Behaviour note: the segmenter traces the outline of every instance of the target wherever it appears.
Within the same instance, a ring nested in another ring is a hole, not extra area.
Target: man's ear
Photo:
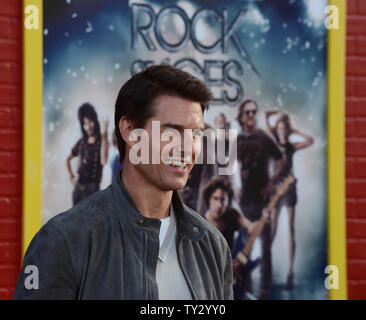
[[[120,120],[119,121],[119,130],[122,138],[126,144],[127,147],[127,144],[130,148],[134,143],[134,142],[130,140],[130,135],[133,129],[134,129],[134,125],[132,121],[125,116],[122,116]]]

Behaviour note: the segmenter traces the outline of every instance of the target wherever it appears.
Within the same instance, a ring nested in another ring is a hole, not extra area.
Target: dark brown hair
[[[283,122],[285,127],[285,137],[287,142],[292,130],[290,119],[288,115],[286,114],[281,114],[283,115],[279,117],[276,122],[273,129],[273,133],[278,143],[280,140],[277,132],[278,126],[281,122]]]
[[[243,126],[243,124],[241,119],[244,111],[245,106],[250,103],[253,103],[256,107],[258,111],[258,105],[255,100],[248,99],[244,101],[243,101],[239,107],[238,114],[236,119],[239,123],[242,128]]]
[[[145,126],[147,119],[154,116],[154,112],[152,106],[157,97],[163,95],[169,95],[181,97],[181,98],[196,102],[201,104],[202,112],[208,109],[208,104],[212,98],[212,94],[209,88],[200,80],[186,72],[169,65],[156,65],[150,67],[143,71],[134,75],[121,88],[118,95],[115,106],[115,133],[120,156],[120,162],[122,163],[124,159],[125,149],[125,143],[120,133],[119,126],[120,119],[125,116],[133,122],[136,128],[142,128]]]
[[[229,202],[228,205],[232,205],[231,204],[234,194],[234,192],[230,181],[226,179],[220,177],[216,177],[211,179],[210,179],[203,189],[203,198],[207,207],[209,207],[209,203],[211,195],[218,189],[221,189],[225,191],[228,195]]]
[[[89,103],[84,103],[79,107],[78,112],[78,117],[80,124],[82,135],[85,140],[86,141],[88,137],[86,132],[84,129],[84,118],[88,118],[90,120],[94,122],[94,133],[98,141],[99,140],[101,139],[100,127],[100,123],[99,123],[97,114],[93,106]]]

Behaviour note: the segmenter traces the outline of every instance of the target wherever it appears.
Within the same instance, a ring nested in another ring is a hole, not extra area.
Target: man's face
[[[84,117],[83,120],[83,128],[87,134],[88,136],[92,136],[94,133],[95,126],[95,122],[92,120],[86,117]]]
[[[202,134],[196,133],[192,130],[199,129],[204,130],[202,109],[200,104],[174,96],[163,95],[156,98],[153,105],[155,115],[147,121],[144,130],[146,130],[150,138],[149,145],[149,163],[135,165],[135,168],[152,184],[160,189],[165,191],[181,189],[185,186],[189,175],[201,151]],[[152,143],[152,135],[153,121],[160,121],[160,150],[158,150],[158,143]],[[152,164],[152,153],[160,155],[159,164]],[[174,135],[174,138],[163,139],[162,133]],[[185,133],[184,135],[184,129],[191,129]]]
[[[228,205],[229,201],[227,191],[226,193],[224,189],[218,188],[211,194],[209,202],[209,209],[218,219],[224,213]]]
[[[252,102],[248,102],[244,107],[242,116],[241,120],[244,125],[245,126],[251,128],[256,126],[256,122],[257,106]]]

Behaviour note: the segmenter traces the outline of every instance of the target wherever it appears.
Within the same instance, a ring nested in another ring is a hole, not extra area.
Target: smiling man
[[[69,210],[54,217],[36,234],[26,253],[14,297],[18,299],[232,299],[232,270],[230,250],[221,233],[194,211],[182,203],[177,191],[185,186],[189,174],[201,150],[201,136],[198,129],[203,129],[203,115],[211,98],[211,92],[203,83],[188,73],[167,65],[151,67],[129,79],[120,90],[115,107],[115,133],[123,168],[109,187],[88,197]],[[30,265],[38,269],[39,283],[37,289],[28,285],[26,269]],[[135,163],[133,153],[140,142],[148,151],[148,160]],[[154,135],[154,125],[157,121],[160,125],[159,136]],[[140,139],[136,139],[136,130],[144,129]]]

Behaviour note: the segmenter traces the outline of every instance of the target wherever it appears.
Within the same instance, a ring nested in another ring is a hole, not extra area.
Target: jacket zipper
[[[147,275],[148,265],[148,234],[146,233],[144,233],[144,251],[145,259],[143,277],[143,287],[144,291],[143,293],[145,297],[146,301],[148,298],[148,279]]]
[[[181,260],[179,248],[182,237],[182,234],[180,233],[177,240],[176,244],[176,248],[177,252],[178,262],[182,271],[184,277],[186,281],[191,294],[193,300],[197,300],[197,298],[193,289],[192,283],[191,282],[186,272],[185,267],[182,261]]]

